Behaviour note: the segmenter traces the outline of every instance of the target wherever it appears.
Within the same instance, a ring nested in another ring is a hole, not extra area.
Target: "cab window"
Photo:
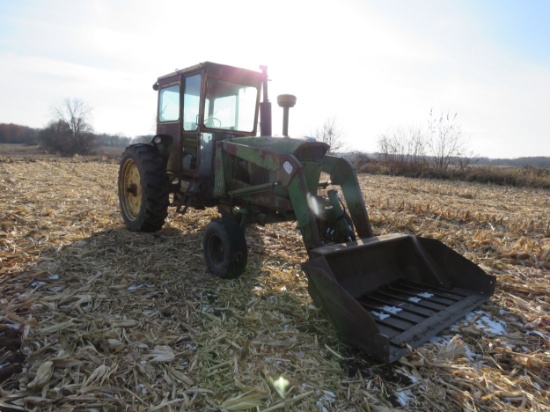
[[[184,99],[184,109],[183,129],[186,131],[192,131],[196,130],[198,126],[197,122],[198,122],[200,103],[200,97],[202,76],[201,73],[187,77],[185,80]]]
[[[175,85],[173,86],[167,87],[160,90],[159,101],[159,110],[158,117],[160,122],[164,122],[177,121],[179,118],[179,108],[180,100],[179,96],[180,94],[179,85]]]
[[[206,88],[206,95],[204,117],[204,124],[206,127],[226,130],[250,132],[254,130],[254,125],[258,92],[258,88],[246,85],[214,78],[208,78]]]

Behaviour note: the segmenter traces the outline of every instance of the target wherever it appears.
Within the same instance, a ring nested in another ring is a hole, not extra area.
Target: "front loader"
[[[390,363],[424,342],[488,299],[495,291],[495,278],[439,241],[402,234],[374,236],[355,172],[348,160],[329,154],[329,145],[309,138],[289,138],[288,133],[288,112],[297,101],[293,95],[279,95],[277,101],[284,111],[283,137],[272,137],[271,104],[268,97],[266,68],[257,71],[206,62],[158,78],[153,87],[158,93],[157,132],[150,144],[131,145],[125,151],[121,160],[118,183],[121,212],[127,228],[132,231],[156,231],[162,228],[170,206],[182,214],[193,208],[217,207],[221,217],[207,225],[203,242],[204,257],[209,271],[222,278],[236,278],[245,271],[248,253],[244,231],[247,225],[294,221],[298,224],[309,259],[301,265],[307,276],[309,293],[334,326],[342,340],[363,350],[378,360]]]

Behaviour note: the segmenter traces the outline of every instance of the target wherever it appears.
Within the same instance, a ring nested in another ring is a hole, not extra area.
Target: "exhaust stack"
[[[263,100],[260,104],[260,130],[261,136],[271,136],[272,134],[271,102],[269,101],[268,94],[268,83],[267,66],[260,66],[262,73],[262,78]]]
[[[283,108],[283,137],[289,137],[288,133],[289,113],[289,108],[294,107],[297,100],[296,96],[288,94],[284,94],[277,97],[277,102],[279,106]]]

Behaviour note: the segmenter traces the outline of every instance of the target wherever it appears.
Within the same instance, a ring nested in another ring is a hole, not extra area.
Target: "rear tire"
[[[224,279],[233,279],[238,277],[245,271],[247,262],[247,246],[245,237],[240,225],[235,221],[227,218],[215,219],[207,225],[203,243],[204,257],[208,268],[212,274]]]
[[[169,204],[169,181],[162,157],[153,146],[146,144],[137,144],[127,147],[123,154],[120,164],[118,180],[118,189],[120,209],[126,226],[130,231],[138,231],[153,232],[161,229],[165,221]]]

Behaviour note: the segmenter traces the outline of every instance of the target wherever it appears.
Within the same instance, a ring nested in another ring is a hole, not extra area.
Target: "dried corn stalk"
[[[546,410],[550,407],[549,288],[550,224],[548,191],[366,175],[359,177],[376,233],[404,231],[441,240],[498,277],[497,292],[489,303],[390,367],[375,365],[363,355],[341,344],[326,320],[311,303],[299,264],[306,256],[294,223],[247,229],[250,257],[247,271],[239,280],[221,281],[206,273],[201,250],[202,230],[217,213],[213,210],[170,217],[164,229],[157,234],[131,233],[124,229],[119,215],[116,188],[117,165],[113,163],[42,159],[16,160],[0,158],[0,341],[11,331],[17,331],[17,347],[26,357],[21,370],[0,384],[0,407],[27,410],[286,410],[339,410]],[[0,373],[17,362],[14,346],[0,346]]]

